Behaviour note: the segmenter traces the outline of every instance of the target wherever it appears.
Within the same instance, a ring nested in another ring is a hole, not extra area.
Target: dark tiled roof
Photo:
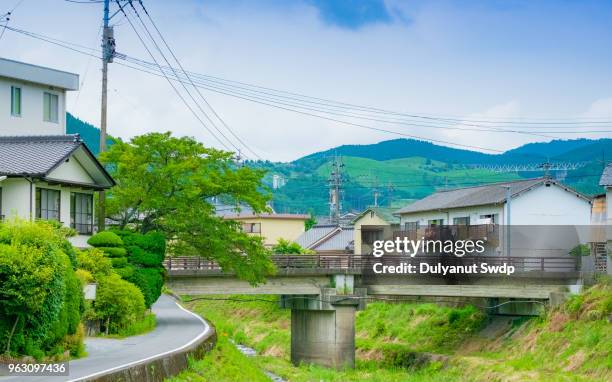
[[[16,136],[0,137],[0,175],[42,176],[46,175],[78,148],[83,144],[78,135],[62,135],[58,136]]]
[[[554,184],[558,184],[556,181],[544,178],[536,178],[509,182],[496,183],[479,186],[440,191],[417,201],[397,211],[397,214],[448,209],[502,203],[506,201],[506,187],[510,187],[510,194],[514,197],[528,190],[548,182]],[[571,191],[566,186],[558,185],[569,191]],[[579,195],[588,200],[589,198]]]
[[[604,186],[612,186],[612,163],[606,166],[600,179],[599,185]]]
[[[68,180],[46,178],[50,174],[67,159],[74,156],[95,182],[94,187],[103,188],[110,188],[116,183],[91,152],[77,134],[72,135],[32,136],[0,136],[0,176],[23,176],[37,178],[42,178],[48,181],[74,183]],[[83,186],[93,186],[90,184],[83,184]]]

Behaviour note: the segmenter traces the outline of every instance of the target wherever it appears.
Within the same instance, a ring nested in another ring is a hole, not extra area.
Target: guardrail
[[[385,255],[379,258],[368,255],[350,255],[274,255],[270,258],[278,270],[291,270],[350,271],[359,273],[372,269],[373,264],[378,263],[385,265],[413,264],[418,267],[420,263],[449,265],[478,266],[483,263],[493,266],[507,264],[515,267],[515,273],[532,272],[574,272],[579,270],[579,264],[576,258],[571,256],[561,257],[511,257],[489,256],[465,256],[460,258],[455,256],[418,256],[412,257],[404,255]],[[164,265],[168,271],[204,271],[201,273],[223,273],[223,269],[216,262],[200,257],[170,257],[165,260]]]

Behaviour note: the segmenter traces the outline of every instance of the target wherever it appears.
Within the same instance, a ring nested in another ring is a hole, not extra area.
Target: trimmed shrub
[[[94,247],[122,247],[124,244],[121,238],[116,234],[110,231],[102,231],[92,236],[87,240],[88,244]]]
[[[143,294],[146,307],[150,308],[155,301],[160,297],[164,281],[163,277],[162,270],[158,268],[136,268],[132,276],[128,280],[137,286]]]
[[[146,252],[139,247],[133,246],[127,249],[130,253],[129,260],[130,263],[143,267],[156,268],[160,267],[163,259],[159,259],[159,255],[148,252]]]
[[[122,268],[128,265],[128,259],[124,257],[119,257],[117,258],[112,258],[111,260],[113,268]]]
[[[130,279],[133,276],[135,269],[134,267],[128,264],[129,265],[119,268],[113,268],[114,272],[122,278],[126,280]]]
[[[115,258],[120,257],[124,257],[128,254],[125,248],[117,247],[98,247],[96,248],[102,251],[109,257]]]
[[[144,298],[141,292],[135,285],[120,278],[118,275],[113,274],[99,278],[95,309],[97,317],[102,320],[107,333],[115,333],[137,321],[144,317],[145,309]]]

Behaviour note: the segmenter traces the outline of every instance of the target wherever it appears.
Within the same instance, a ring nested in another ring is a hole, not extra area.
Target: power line
[[[222,91],[201,85],[199,86],[209,90],[247,100],[253,102],[284,110],[291,111],[296,113],[324,119],[344,124],[363,128],[378,131],[429,141],[447,144],[453,146],[458,146],[496,152],[503,152],[501,150],[471,145],[465,145],[452,142],[421,137],[419,136],[368,126],[315,114],[273,104],[267,102],[263,102],[253,97],[247,97],[237,94],[231,94],[226,91]],[[41,35],[8,27],[8,29],[20,33],[52,43],[61,46],[79,53],[91,55],[91,53],[83,51],[59,42],[61,40],[45,38]],[[150,74],[165,78],[170,81],[169,77],[156,60],[155,60],[158,67],[156,72],[136,67],[123,63],[118,64]],[[181,77],[173,78],[174,81],[182,82]],[[314,111],[323,113],[325,110],[310,109]],[[124,58],[119,53],[116,58]],[[86,48],[92,52],[96,49]],[[294,107],[300,107],[293,105],[288,105]],[[431,127],[425,125],[424,127]]]
[[[6,12],[5,14],[0,17],[5,18],[5,23],[1,32],[0,33],[0,39],[1,41],[3,37],[6,30],[11,19],[12,13],[22,4],[24,0],[19,0],[11,9],[11,10]]]
[[[164,76],[175,92],[181,100],[187,107],[196,118],[215,139],[224,147],[231,152],[231,149],[222,141],[218,138],[210,128],[206,125],[189,104],[178,90],[173,83],[168,77],[164,75]],[[155,57],[150,50],[147,45],[138,32],[131,20],[126,13],[121,5],[118,0],[116,0],[117,5],[123,14],[143,46],[148,53],[156,64],[159,65]]]
[[[187,93],[190,98],[195,104],[200,111],[210,123],[217,132],[232,146],[233,146],[237,153],[241,149],[233,143],[216,125],[192,94],[184,82],[180,82],[182,87]],[[135,14],[140,22],[146,33],[156,49],[168,66],[171,66],[166,56],[158,44],[135,8],[132,1],[128,0],[128,2],[132,10]],[[175,69],[173,67],[172,71],[174,76],[178,77]],[[159,66],[159,67],[161,71],[161,66]]]
[[[202,99],[214,115],[231,134],[248,150],[259,159],[263,159],[236,134],[221,117],[212,106],[206,99],[202,94],[198,87],[196,87],[191,78],[185,70],[164,37],[141,0],[139,0],[139,4],[144,11],[148,18],[150,22],[153,26],[162,40],[164,44],[172,56],[179,66],[181,70]],[[131,0],[129,4],[132,4]]]

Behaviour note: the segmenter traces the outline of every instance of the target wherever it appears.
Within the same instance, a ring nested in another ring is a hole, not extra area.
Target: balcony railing
[[[271,259],[278,271],[321,270],[360,273],[365,273],[371,271],[374,264],[379,263],[386,265],[413,264],[419,267],[420,262],[432,265],[440,263],[444,265],[469,265],[486,263],[491,266],[497,266],[505,264],[515,266],[515,273],[536,272],[574,272],[579,270],[579,264],[574,256],[556,257],[512,257],[490,256],[472,256],[458,257],[446,255],[442,256],[432,255],[410,257],[405,255],[385,255],[379,258],[368,255],[347,255],[273,255]],[[164,265],[168,271],[203,271],[201,273],[223,273],[221,267],[214,261],[198,257],[169,257],[164,261]]]
[[[483,224],[481,225],[446,225],[422,227],[415,229],[403,230],[394,232],[394,238],[398,237],[402,238],[406,237],[410,240],[418,240],[423,238],[427,240],[450,240],[454,241],[461,240],[484,240],[491,244],[495,244],[499,243],[499,225],[495,224]]]

